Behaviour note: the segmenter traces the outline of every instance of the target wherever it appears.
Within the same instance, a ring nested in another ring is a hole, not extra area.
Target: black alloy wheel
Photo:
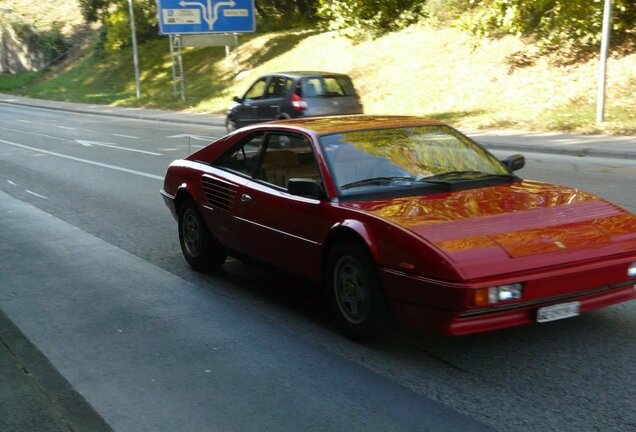
[[[203,272],[219,268],[225,261],[227,256],[221,245],[212,237],[205,223],[195,205],[191,200],[187,200],[180,206],[178,223],[179,227],[179,236],[182,252],[189,265],[195,270]]]
[[[384,336],[387,329],[390,317],[390,311],[378,277],[376,265],[368,249],[355,241],[348,240],[336,244],[330,252],[327,264],[326,282],[332,307],[338,321],[346,336],[354,340],[363,340],[376,339]]]

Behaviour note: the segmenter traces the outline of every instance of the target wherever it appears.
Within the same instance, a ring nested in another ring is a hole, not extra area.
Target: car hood
[[[386,220],[407,230],[435,247],[466,278],[478,278],[499,273],[503,274],[592,259],[597,257],[636,252],[636,217],[622,209],[591,194],[571,188],[533,181],[522,181],[516,183],[440,194],[351,203],[347,205]]]

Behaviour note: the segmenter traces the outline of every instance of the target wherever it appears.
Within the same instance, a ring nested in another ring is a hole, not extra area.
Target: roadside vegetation
[[[108,104],[220,112],[259,75],[279,70],[325,70],[350,74],[359,91],[367,113],[388,113],[433,116],[464,128],[504,128],[636,134],[636,5],[630,0],[615,0],[611,53],[608,68],[606,124],[595,125],[596,94],[602,1],[556,0],[527,1],[511,0],[427,0],[388,0],[380,1],[358,0],[262,0],[257,3],[259,33],[240,36],[240,44],[226,58],[224,48],[187,48],[183,54],[186,83],[186,102],[173,92],[168,40],[157,36],[154,0],[135,0],[140,54],[142,99],[136,100],[126,1],[79,0],[85,21],[100,23],[90,46],[71,59],[35,73],[0,76],[0,91],[42,98]]]

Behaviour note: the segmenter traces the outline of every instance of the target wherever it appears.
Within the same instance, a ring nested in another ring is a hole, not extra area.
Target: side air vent
[[[208,204],[215,209],[231,212],[233,211],[234,202],[238,186],[213,178],[206,176],[202,176],[202,186],[206,194]]]

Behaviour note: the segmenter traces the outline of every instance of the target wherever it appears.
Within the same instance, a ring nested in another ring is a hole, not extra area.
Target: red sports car
[[[350,338],[365,338],[383,329],[392,313],[408,324],[454,336],[564,318],[636,298],[636,216],[603,199],[577,189],[521,179],[512,173],[524,166],[524,156],[514,155],[502,161],[456,130],[440,122],[416,117],[345,116],[280,121],[243,128],[169,166],[161,195],[178,222],[181,247],[187,262],[197,270],[208,270],[222,265],[227,255],[252,258],[323,283],[342,328]]]

